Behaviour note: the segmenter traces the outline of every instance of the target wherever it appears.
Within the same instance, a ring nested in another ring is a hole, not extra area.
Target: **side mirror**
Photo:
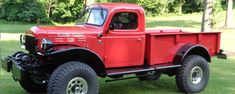
[[[112,22],[109,26],[109,30],[114,30],[114,26],[115,27],[113,23]]]

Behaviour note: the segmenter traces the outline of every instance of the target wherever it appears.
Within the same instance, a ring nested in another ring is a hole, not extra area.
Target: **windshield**
[[[84,9],[86,10],[82,12],[80,19],[78,19],[77,24],[85,24],[96,25],[100,26],[103,25],[104,22],[106,18],[107,14],[107,10],[99,8],[86,8],[88,9]]]

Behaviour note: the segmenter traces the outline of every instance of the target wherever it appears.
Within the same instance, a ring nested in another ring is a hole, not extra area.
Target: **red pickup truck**
[[[27,92],[34,93],[47,91],[50,94],[97,94],[99,91],[99,86],[98,77],[109,77],[108,82],[133,78],[137,78],[142,81],[153,80],[157,80],[162,73],[171,76],[176,76],[176,82],[178,87],[182,92],[191,93],[201,92],[207,85],[209,78],[209,62],[211,62],[211,57],[220,53],[220,32],[205,32],[197,33],[185,32],[181,30],[145,30],[145,17],[143,8],[135,4],[119,3],[98,3],[84,8],[75,26],[35,26],[28,30],[25,34],[21,36],[20,41],[22,45],[29,53],[17,52],[11,56],[9,56],[2,60],[2,67],[8,72],[12,73],[14,80],[19,81],[20,84]],[[129,74],[136,74],[131,76],[126,77],[124,76]]]

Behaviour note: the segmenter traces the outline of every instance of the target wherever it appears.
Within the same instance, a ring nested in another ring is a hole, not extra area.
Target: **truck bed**
[[[146,53],[145,57],[147,62],[147,64],[152,65],[168,63],[172,62],[177,50],[183,45],[188,44],[197,44],[205,46],[208,50],[211,56],[212,56],[216,55],[219,51],[220,47],[220,32],[200,32],[196,33],[181,31],[183,30],[179,30],[175,29],[177,30],[146,30]]]

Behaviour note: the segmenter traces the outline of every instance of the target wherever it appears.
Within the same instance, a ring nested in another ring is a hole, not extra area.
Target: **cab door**
[[[138,13],[134,11],[132,12],[122,11],[124,12],[118,12],[113,15],[112,21],[110,21],[110,24],[112,24],[114,28],[113,29],[109,29],[105,37],[105,66],[108,68],[114,68],[123,67],[134,66],[143,65],[144,63],[144,55],[145,39],[145,35],[144,31],[140,31],[139,28],[139,23],[138,19],[140,15],[138,15]],[[116,15],[118,15],[121,17],[117,19],[121,21],[119,22],[114,23],[116,22],[114,20]],[[137,18],[130,18],[130,15],[134,16]],[[136,19],[136,24],[134,23],[131,24],[131,20],[133,22],[135,22]],[[117,26],[117,24],[120,24],[120,26]],[[115,27],[114,24],[116,25]]]

